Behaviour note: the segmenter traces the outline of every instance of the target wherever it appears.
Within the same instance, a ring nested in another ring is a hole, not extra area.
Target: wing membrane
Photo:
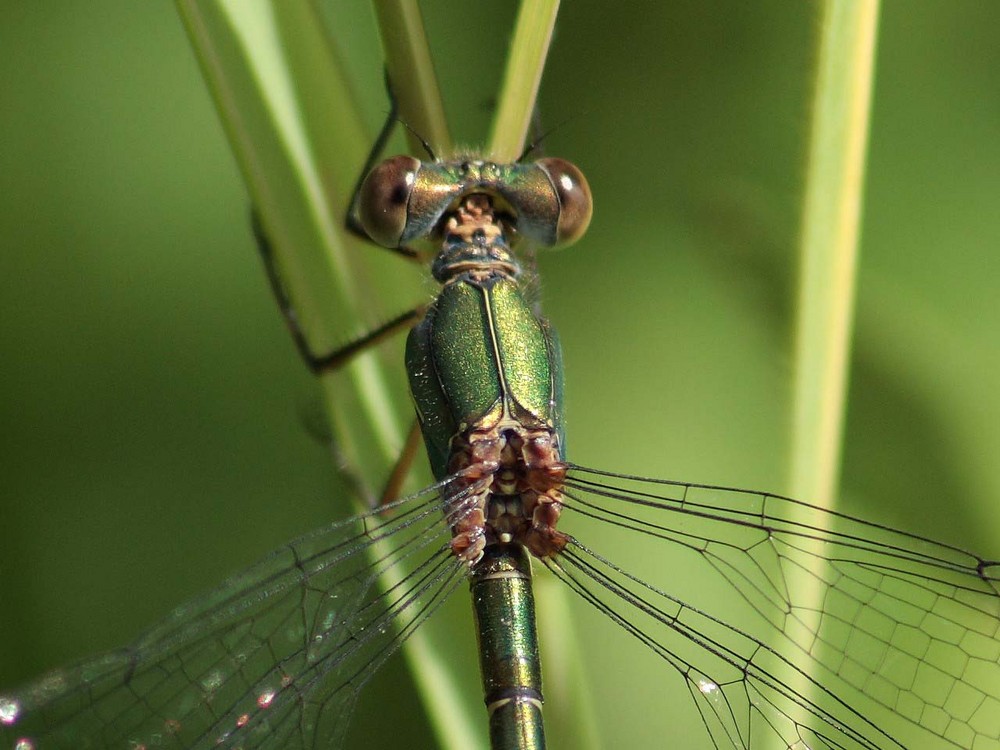
[[[15,747],[18,740],[31,740],[22,747],[43,750],[99,748],[307,748],[339,746],[359,690],[372,673],[464,578],[463,567],[447,549],[448,532],[441,515],[441,500],[433,487],[420,496],[344,521],[292,542],[205,597],[179,609],[125,649],[51,673],[0,701],[2,747]],[[403,570],[395,584],[380,589],[380,577],[389,569]]]
[[[567,520],[575,512],[680,551],[681,559],[708,576],[747,604],[754,616],[740,620],[740,629],[669,593],[646,566],[637,577],[575,540],[558,562],[558,574],[667,661],[683,678],[718,748],[750,748],[753,736],[770,735],[789,748],[895,748],[912,746],[911,734],[930,747],[1000,749],[1000,591],[995,564],[957,548],[773,494],[623,476],[573,466],[565,489]],[[872,703],[890,717],[885,728],[868,715]]]

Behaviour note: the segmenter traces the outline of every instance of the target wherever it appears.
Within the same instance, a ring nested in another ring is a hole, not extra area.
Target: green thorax
[[[546,322],[535,314],[517,286],[517,269],[500,226],[480,220],[467,223],[459,211],[459,220],[448,225],[444,247],[435,264],[435,276],[445,285],[423,321],[409,333],[406,350],[406,363],[412,393],[433,471],[438,479],[446,477],[451,438],[472,428],[492,428],[505,420],[512,426],[552,429],[561,438],[562,379],[560,354],[556,335]]]

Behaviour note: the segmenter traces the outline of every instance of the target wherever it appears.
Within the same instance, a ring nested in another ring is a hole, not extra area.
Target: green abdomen
[[[493,425],[506,414],[525,427],[550,427],[561,434],[560,420],[562,391],[560,354],[554,332],[531,311],[513,279],[498,275],[479,283],[462,277],[446,286],[425,318],[407,337],[406,364],[412,393],[433,471],[438,479],[445,477],[451,437],[472,427]]]

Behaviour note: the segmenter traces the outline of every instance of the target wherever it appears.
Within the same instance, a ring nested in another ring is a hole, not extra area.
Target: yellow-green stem
[[[518,158],[524,147],[534,110],[537,95],[559,7],[559,0],[533,0],[520,5],[495,116],[488,151],[491,157],[499,161],[511,161]]]
[[[845,406],[854,297],[854,285],[861,210],[878,4],[877,0],[826,0],[821,21],[801,235],[801,265],[795,354],[791,494],[823,507],[831,507],[836,496]],[[800,592],[796,618],[803,617],[809,629],[821,626],[807,614],[821,611],[823,591],[814,586],[825,571],[804,569],[788,572],[786,585]],[[815,690],[802,674],[786,673],[787,687],[808,698]],[[806,654],[811,645],[799,643]]]
[[[855,273],[860,222],[878,10],[878,0],[829,0],[824,6],[813,108],[801,237],[801,267],[794,365],[793,428],[790,492],[819,505],[828,505],[836,495],[845,407],[854,298]]]
[[[410,128],[406,133],[412,150],[423,157],[417,135],[428,143],[438,156],[449,154],[452,147],[439,88],[420,11],[416,0],[375,0],[373,4],[381,37],[386,69],[399,109],[399,115]]]

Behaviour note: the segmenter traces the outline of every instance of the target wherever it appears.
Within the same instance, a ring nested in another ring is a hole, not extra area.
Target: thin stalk
[[[421,144],[416,139],[416,133],[427,142],[439,157],[450,153],[452,145],[440,92],[421,15],[416,0],[375,0],[373,4],[381,37],[387,74],[398,103],[400,116],[409,127],[407,134],[413,153],[423,156]]]
[[[804,201],[800,252],[801,266],[795,352],[791,493],[820,505],[828,505],[836,495],[842,439],[853,315],[854,293],[870,103],[873,82],[878,0],[829,0],[825,3],[821,30]]]
[[[845,409],[865,161],[874,65],[878,0],[826,0],[821,21],[801,235],[801,266],[795,352],[791,494],[823,507],[831,507],[836,497]],[[821,612],[824,590],[814,585],[826,571],[818,569],[787,572],[787,586],[801,593],[800,613]],[[800,674],[788,674],[788,686],[808,698],[815,691]],[[813,620],[808,626],[819,629],[821,623]],[[806,654],[812,645],[799,643]]]
[[[510,48],[487,152],[497,161],[512,161],[519,157],[526,141],[559,7],[559,0],[536,0],[521,3]]]

